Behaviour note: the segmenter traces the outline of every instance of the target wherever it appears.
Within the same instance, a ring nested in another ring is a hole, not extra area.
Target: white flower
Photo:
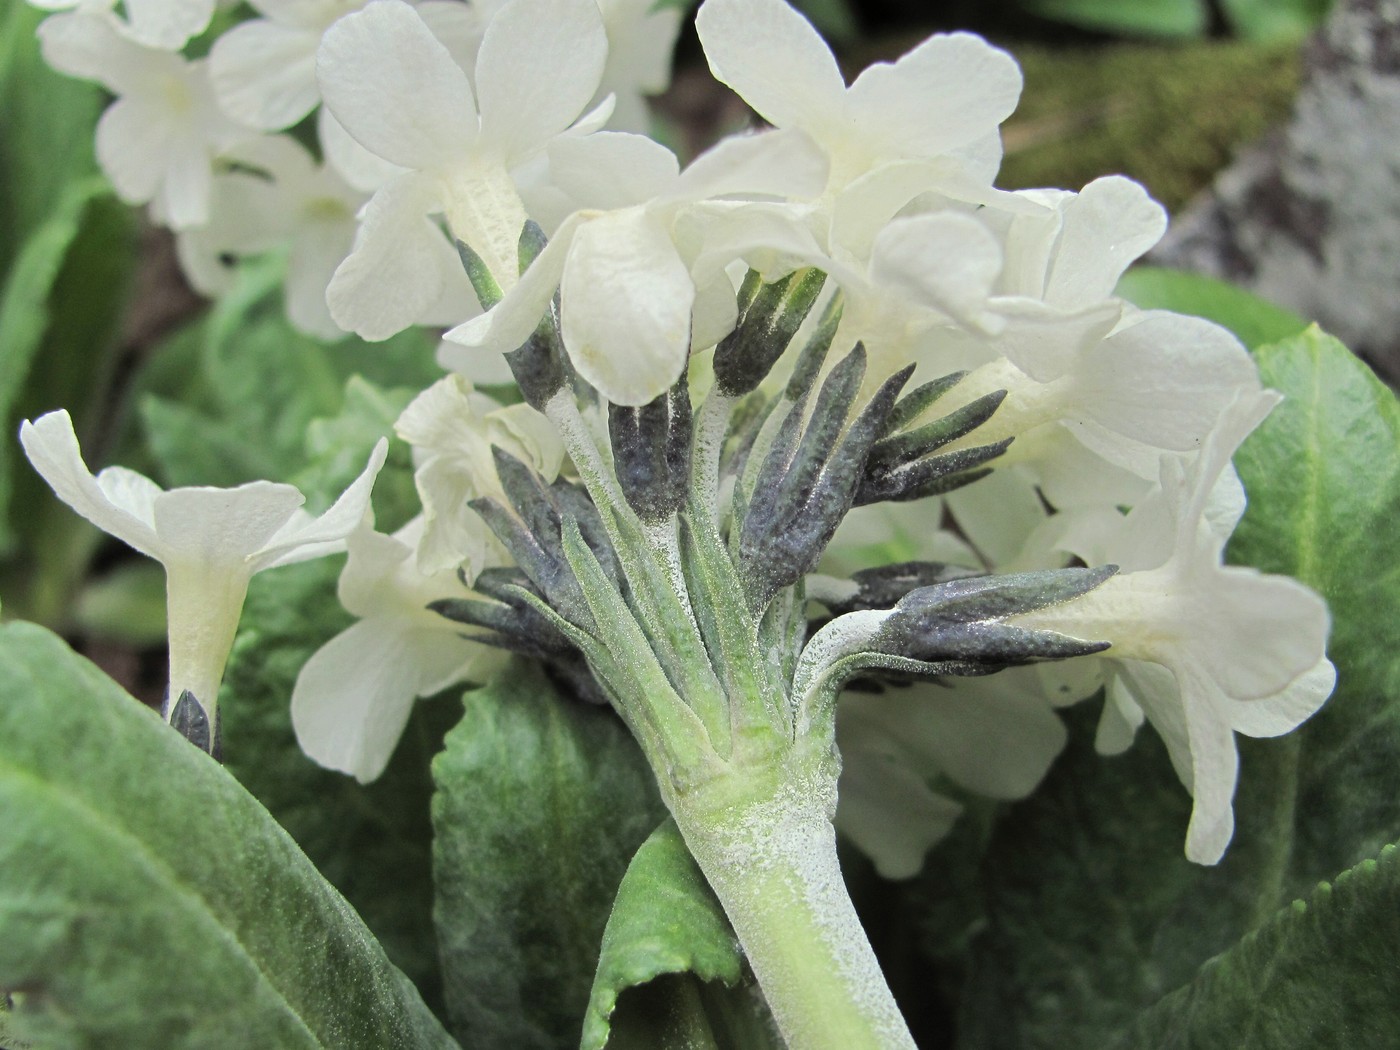
[[[476,88],[415,11],[397,0],[379,0],[339,21],[324,35],[316,64],[324,103],[354,139],[373,153],[406,170],[376,192],[365,212],[363,230],[353,253],[337,272],[328,294],[332,314],[342,326],[371,339],[382,339],[414,322],[441,295],[445,263],[453,249],[429,215],[442,213],[453,236],[470,244],[504,288],[512,284],[518,270],[517,244],[526,215],[510,170],[533,159],[577,119],[598,85],[606,56],[606,38],[597,6],[590,0],[512,0],[491,21],[476,59]]]
[[[762,117],[777,128],[799,129],[817,142],[830,158],[829,196],[885,165],[905,161],[974,160],[961,169],[989,183],[1001,156],[996,127],[1014,110],[1023,80],[1011,56],[966,33],[933,36],[893,63],[875,63],[847,87],[832,53],[809,22],[781,0],[706,0],[697,14],[696,25],[713,75],[738,93]]]
[[[98,160],[122,200],[134,204],[150,203],[160,220],[177,229],[200,225],[207,220],[214,157],[248,135],[225,117],[215,104],[204,61],[188,62],[179,55],[142,46],[123,36],[112,17],[78,12],[49,18],[38,28],[44,55],[51,66],[70,75],[98,81],[119,97],[103,114],[97,126],[96,149]]]
[[[512,351],[534,331],[557,288],[561,298],[561,332],[574,369],[614,404],[644,405],[671,387],[684,370],[691,349],[711,346],[734,326],[736,311],[734,288],[726,268],[737,259],[802,259],[818,252],[797,211],[786,204],[753,200],[816,181],[822,166],[797,137],[772,134],[735,137],[724,140],[681,172],[671,152],[639,135],[606,133],[557,141],[550,147],[551,176],[586,206],[565,220],[546,247],[495,308],[447,333],[446,340],[474,351]],[[448,352],[440,358],[445,366],[466,371],[463,354]]]
[[[892,880],[917,875],[928,849],[948,834],[962,807],[929,787],[936,777],[945,777],[964,789],[988,798],[1012,800],[1025,797],[1035,789],[1066,741],[1066,730],[1045,699],[1036,677],[1037,667],[1011,668],[986,678],[952,679],[948,684],[923,682],[873,695],[848,692],[837,705],[837,741],[842,761],[835,826],[873,860],[880,874]]]
[[[1329,621],[1324,601],[1297,580],[1221,564],[1223,548],[1245,506],[1241,487],[1229,464],[1230,454],[1280,399],[1273,391],[1240,394],[1195,458],[1163,457],[1160,488],[1138,503],[1127,516],[1067,518],[1063,546],[1091,563],[1118,563],[1121,573],[1077,600],[1013,618],[1007,622],[1112,644],[1105,656],[1114,677],[1099,742],[1103,750],[1121,749],[1144,713],[1164,739],[1177,772],[1195,798],[1185,849],[1190,860],[1210,864],[1219,860],[1233,833],[1232,800],[1239,763],[1232,733],[1269,737],[1287,732],[1312,714],[1329,696],[1336,675],[1324,654]]]
[[[118,31],[130,40],[149,48],[172,51],[181,49],[189,38],[202,32],[208,26],[215,7],[215,0],[123,0],[122,6],[126,16],[125,21],[113,20]],[[87,14],[107,15],[117,6],[117,0],[29,0],[32,6],[49,11],[76,10]]]
[[[169,704],[173,705],[188,690],[215,724],[218,690],[251,576],[263,570],[344,550],[346,537],[365,514],[374,480],[385,459],[387,442],[378,443],[365,470],[327,511],[315,519],[300,509],[305,497],[293,486],[260,481],[229,489],[189,487],[166,491],[140,473],[113,466],[93,477],[84,463],[69,415],[62,409],[21,425],[20,438],[29,460],[59,498],[98,527],[165,565],[170,657]]]
[[[475,392],[462,376],[450,376],[429,387],[404,409],[396,424],[396,433],[414,448],[416,466],[415,481],[424,510],[417,553],[417,570],[428,575],[461,568],[470,583],[487,564],[500,562],[491,556],[498,547],[493,535],[467,503],[475,498],[491,495],[505,502],[491,448],[499,448],[532,467],[548,483],[557,478],[564,458],[563,446],[553,426],[537,411],[524,403],[502,408]]]
[[[316,53],[325,32],[340,18],[363,7],[366,0],[250,0],[251,5],[263,16],[235,26],[217,39],[210,53],[210,74],[220,105],[235,121],[260,130],[279,130],[296,124],[321,102],[316,77]],[[475,29],[480,18],[475,6],[451,0],[429,0],[416,6],[419,14],[456,56],[463,26]],[[480,33],[472,33],[473,55]]]
[[[350,252],[357,229],[356,213],[366,197],[325,166],[316,164],[306,150],[288,136],[263,136],[232,152],[228,158],[239,166],[214,178],[208,224],[180,232],[177,241],[180,260],[192,284],[206,295],[219,295],[228,287],[230,276],[224,258],[258,253],[284,246],[288,248],[285,295],[288,317],[298,330],[325,340],[336,340],[344,334],[331,318],[324,297],[333,272]],[[466,303],[470,292],[464,277],[459,283],[459,301]]]
[[[404,729],[416,697],[431,695],[458,681],[487,676],[505,656],[503,652],[462,637],[460,625],[427,608],[434,600],[470,596],[451,569],[425,574],[417,569],[414,551],[423,530],[421,517],[390,536],[375,532],[367,520],[348,537],[349,556],[339,582],[339,596],[346,609],[363,618],[325,644],[303,666],[293,690],[290,713],[298,740],[307,755],[323,766],[350,774],[364,784],[381,775]]]

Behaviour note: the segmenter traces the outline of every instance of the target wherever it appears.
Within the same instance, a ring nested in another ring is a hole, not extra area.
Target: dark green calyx
[[[823,602],[833,614],[840,615],[848,612],[891,608],[914,591],[955,580],[983,575],[980,571],[936,562],[912,561],[886,565],[858,571],[850,579],[858,588],[850,597],[840,601],[834,600]]]
[[[1052,632],[1017,627],[1004,622],[1007,618],[1078,598],[1117,573],[1116,565],[1093,568],[1072,568],[996,576],[977,576],[913,590],[899,601],[877,636],[875,647],[878,652],[922,662],[952,661],[996,667],[1092,654],[1109,648],[1107,642],[1086,641]]]
[[[716,387],[726,397],[737,397],[756,389],[785,350],[815,303],[825,279],[825,274],[815,269],[803,269],[769,284],[760,284],[756,275],[750,272],[740,293],[741,312],[735,329],[716,346],[713,365]]]
[[[542,252],[547,244],[547,238],[539,224],[532,220],[527,220],[523,227],[518,243],[518,271],[522,275]]]
[[[458,254],[481,307],[482,311],[490,310],[498,304],[504,296],[502,289],[482,258],[465,242],[459,239],[455,241]]]
[[[671,391],[640,407],[609,405],[609,432],[616,476],[625,498],[641,520],[648,522],[662,521],[679,511],[685,501],[688,490],[692,433],[691,401],[683,378]]]
[[[202,751],[209,754],[217,761],[222,761],[221,719],[217,713],[212,727],[206,710],[190,690],[183,690],[169,714],[169,724],[187,740]]]
[[[855,505],[863,505],[884,501],[906,501],[943,493],[974,481],[990,472],[982,466],[1001,455],[1011,444],[1013,438],[936,455],[936,451],[962,438],[989,420],[1006,397],[1006,391],[998,391],[982,396],[945,416],[906,431],[899,428],[916,419],[962,377],[960,373],[921,386],[897,405],[886,435],[873,446]]]
[[[804,429],[806,393],[790,408],[758,473],[750,503],[745,510],[738,548],[749,597],[755,608],[762,608],[781,589],[793,584],[814,567],[840,523],[852,506],[864,474],[867,457],[914,366],[909,366],[885,381],[848,427],[844,422],[864,376],[865,354],[859,343],[849,356],[831,370]]]
[[[564,347],[558,319],[558,302],[557,297],[533,333],[520,347],[504,355],[525,401],[542,413],[548,404],[568,383],[571,373]]]

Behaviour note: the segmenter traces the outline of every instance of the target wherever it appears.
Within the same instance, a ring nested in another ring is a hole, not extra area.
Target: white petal
[[[105,110],[98,123],[96,135],[96,151],[99,162],[122,200],[132,204],[147,203],[156,197],[164,182],[176,142],[176,130],[169,125],[166,113],[136,96],[119,99]]]
[[[584,137],[568,136],[556,138],[549,146],[549,171],[551,180],[570,197],[577,208],[614,209],[644,203],[660,195],[674,190],[679,170],[678,161],[670,150],[645,136],[616,132],[601,132]]]
[[[297,232],[288,261],[285,285],[285,295],[289,320],[300,331],[323,340],[332,341],[342,338],[344,333],[331,316],[326,300],[328,286],[338,266],[348,256],[353,244],[354,230],[351,224],[340,225],[330,222],[305,223]]]
[[[1097,179],[1064,206],[1064,218],[1045,292],[1046,300],[1068,309],[1085,306],[1109,297],[1125,269],[1160,240],[1167,226],[1166,211],[1137,183],[1120,175]]]
[[[798,127],[820,138],[824,132],[840,126],[845,104],[845,83],[829,48],[809,22],[782,0],[705,0],[694,21],[713,75],[736,92],[768,122],[780,128]]]
[[[195,487],[173,489],[158,496],[154,503],[154,521],[167,564],[176,561],[238,570],[249,577],[255,569],[244,569],[248,558],[263,547],[292,517],[304,501],[302,494],[293,486],[263,481],[257,481],[230,489]]]
[[[736,194],[769,196],[790,201],[819,196],[829,175],[827,158],[808,136],[800,132],[775,130],[727,136],[690,162],[678,180],[677,192],[688,196],[711,197]]]
[[[101,470],[95,479],[104,496],[118,509],[126,512],[141,521],[153,524],[155,501],[164,491],[158,484],[145,476],[122,466],[113,466]]]
[[[361,11],[341,19],[324,35],[317,58],[317,75],[324,103],[355,140],[375,154],[403,167],[421,170],[440,167],[461,160],[476,138],[476,104],[469,82],[449,53],[408,5],[397,0],[377,0]]]
[[[215,7],[215,0],[124,0],[131,36],[145,45],[166,50],[176,50],[182,47],[189,38],[200,33],[208,26]]]
[[[1216,569],[1194,587],[1198,592],[1189,606],[1189,634],[1175,662],[1199,664],[1204,675],[1217,684],[1232,699],[1249,701],[1276,695],[1299,676],[1315,667],[1323,659],[1330,621],[1325,601],[1314,591],[1290,577],[1263,574],[1250,568],[1230,566]]]
[[[1009,54],[968,33],[933,36],[892,64],[878,63],[867,68],[852,84],[849,93],[850,118],[861,138],[877,138],[896,156],[933,156],[983,139],[1015,109],[1022,82],[1020,70]]]
[[[987,311],[987,301],[1001,268],[1002,254],[996,239],[978,220],[952,211],[894,220],[875,239],[869,275],[876,284],[898,291],[916,305],[937,312],[970,327],[992,332],[998,331],[1003,323]]]
[[[1076,369],[1078,400],[1084,415],[1113,431],[1161,449],[1189,451],[1200,448],[1238,392],[1259,390],[1258,374],[1251,358],[1236,338],[1222,327],[1198,318],[1153,311],[1086,351]]]
[[[848,730],[840,743],[842,763],[835,820],[836,828],[873,861],[878,872],[885,879],[907,879],[917,875],[930,848],[949,834],[963,808],[955,802],[930,790],[923,776],[911,768],[897,751],[881,740],[869,742],[848,739],[853,735]]]
[[[312,111],[320,101],[316,75],[316,52],[321,36],[316,30],[290,27],[255,19],[235,27],[217,40],[210,54],[210,77],[221,108],[232,118],[255,129],[276,130],[292,126]]]
[[[291,702],[292,723],[301,746],[308,756],[323,766],[350,774],[364,784],[381,775],[406,725],[416,696],[451,676],[471,658],[477,647],[448,633],[423,630],[414,623],[374,617],[355,624],[322,647],[304,665],[295,684]]]
[[[690,349],[691,314],[696,292],[689,272],[666,233],[642,208],[606,214],[580,227],[566,261],[561,283],[561,325],[564,342],[575,369],[607,399],[618,405],[644,405],[669,389],[684,372]]]
[[[365,469],[346,489],[330,508],[318,517],[304,522],[290,523],[279,531],[254,558],[254,571],[306,560],[344,549],[345,538],[360,524],[369,508],[374,483],[387,455],[387,439],[381,438],[375,445]]]
[[[118,95],[134,94],[149,90],[159,77],[177,71],[183,64],[177,57],[144,47],[122,35],[117,21],[111,17],[80,11],[44,19],[37,31],[45,60],[51,67],[67,75],[99,82]]]
[[[340,327],[371,341],[382,340],[418,322],[421,315],[442,293],[442,253],[452,249],[441,229],[426,215],[435,208],[434,184],[416,173],[409,173],[380,188],[366,206],[353,251],[337,268],[326,292],[330,313]]]
[[[567,220],[501,301],[491,309],[447,332],[443,338],[455,346],[439,348],[439,361],[444,367],[470,374],[472,358],[486,352],[507,353],[520,347],[539,324],[558,286],[576,231],[585,220],[578,214]],[[459,368],[459,362],[468,362]]]
[[[183,136],[171,144],[172,150],[167,159],[161,190],[154,202],[155,209],[162,221],[175,230],[199,226],[208,221],[213,175],[210,155],[203,142]]]
[[[1235,731],[1249,736],[1262,738],[1279,736],[1291,731],[1314,714],[1331,695],[1336,683],[1336,668],[1325,658],[1278,694],[1258,700],[1232,702],[1229,716],[1230,722]]]
[[[64,503],[98,527],[152,558],[162,559],[163,546],[154,529],[153,517],[147,518],[144,510],[154,503],[147,488],[127,474],[111,476],[109,485],[121,503],[117,504],[92,475],[83,461],[71,419],[65,409],[46,414],[34,422],[24,421],[20,429],[20,441],[31,464]]]
[[[937,767],[964,788],[987,797],[1009,799],[1023,798],[1036,788],[1067,740],[1066,730],[1042,693],[1033,669],[1022,668],[983,678],[960,679],[947,686],[922,681],[883,696],[882,724],[908,748],[927,755]]]
[[[338,121],[327,107],[322,106],[317,115],[318,138],[324,157],[332,169],[351,186],[363,192],[373,192],[407,171],[402,167],[383,159],[360,145]]]
[[[1003,566],[1013,561],[1023,550],[1030,536],[1045,518],[1047,513],[1032,484],[1014,471],[998,470],[974,483],[949,493],[944,498],[946,506],[959,526],[993,567]]]
[[[1115,674],[1110,676],[1106,689],[1104,704],[1095,737],[1095,749],[1100,755],[1113,756],[1126,752],[1135,739],[1136,732],[1144,720],[1145,715],[1125,686],[1120,676]]]
[[[480,108],[482,143],[498,151],[511,164],[541,149],[580,115],[596,91],[607,58],[607,38],[598,7],[592,0],[511,0],[489,23],[477,58],[476,81]]]

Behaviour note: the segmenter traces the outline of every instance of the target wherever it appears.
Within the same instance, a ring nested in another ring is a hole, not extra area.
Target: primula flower
[[[1023,80],[1014,59],[978,37],[964,33],[933,36],[894,63],[873,63],[848,88],[829,48],[807,20],[781,0],[706,0],[696,16],[696,25],[713,75],[738,93],[759,115],[776,127],[804,131],[826,152],[830,160],[829,197],[884,166],[910,161],[921,167],[937,160],[956,162],[937,170],[990,184],[1001,157],[997,126],[1014,110]]]
[[[876,695],[848,692],[837,703],[837,741],[842,758],[835,826],[872,859],[881,875],[892,880],[916,875],[928,850],[949,833],[963,807],[929,786],[942,776],[964,789],[988,798],[1014,800],[1027,796],[1037,786],[1068,738],[1063,725],[1050,707],[1036,678],[1039,667],[1009,668],[990,678],[958,678],[945,683],[919,682]]]
[[[441,294],[452,247],[430,215],[442,213],[453,236],[470,244],[504,288],[518,273],[517,245],[526,214],[510,170],[535,158],[579,117],[599,83],[606,55],[606,38],[597,6],[590,0],[511,0],[489,24],[476,59],[476,87],[414,9],[396,0],[377,0],[362,11],[339,20],[325,35],[316,62],[324,103],[354,139],[371,152],[406,170],[379,189],[368,205],[354,251],[337,271],[327,295],[332,314],[343,327],[370,339],[384,339],[415,321]]]
[[[556,141],[549,150],[552,177],[583,207],[565,220],[544,249],[497,306],[447,333],[445,339],[474,353],[512,351],[529,336],[559,289],[563,343],[577,372],[616,405],[642,405],[669,389],[684,370],[691,350],[711,346],[733,328],[736,316],[735,290],[727,269],[736,259],[800,259],[818,252],[793,206],[763,199],[815,186],[825,169],[800,137],[771,133],[728,138],[681,170],[671,151],[643,137],[615,132]],[[467,355],[449,349],[439,358],[445,366],[467,371]]]
[[[69,414],[61,409],[21,425],[20,438],[29,460],[62,501],[100,528],[162,564],[166,569],[170,668],[167,717],[188,692],[206,715],[208,726],[217,727],[217,692],[252,575],[264,570],[344,550],[346,537],[366,513],[374,480],[385,459],[387,442],[378,443],[365,470],[326,512],[315,519],[300,509],[305,497],[291,485],[259,481],[230,489],[189,487],[165,490],[141,474],[121,467],[108,467],[94,477],[85,465]]]
[[[427,608],[432,601],[469,595],[451,569],[426,574],[417,568],[415,550],[422,536],[423,520],[420,516],[392,535],[377,533],[367,519],[348,538],[349,557],[339,580],[339,598],[346,609],[362,619],[336,636],[311,656],[298,675],[291,701],[292,724],[304,752],[321,765],[355,776],[362,784],[378,779],[406,726],[415,697],[430,695],[468,677],[480,680],[505,658],[505,652],[464,638],[458,625]]]
[[[1294,579],[1222,564],[1223,547],[1244,509],[1243,492],[1229,465],[1232,452],[1280,399],[1271,390],[1240,394],[1194,460],[1163,456],[1160,487],[1125,516],[1069,518],[1061,546],[1091,562],[1113,561],[1123,571],[1082,598],[1012,618],[1011,623],[1112,644],[1104,657],[1117,681],[1110,683],[1109,725],[1101,727],[1100,742],[1108,751],[1121,748],[1143,713],[1162,736],[1180,778],[1195,798],[1185,849],[1190,860],[1211,865],[1220,859],[1233,833],[1232,799],[1239,767],[1233,734],[1280,736],[1310,716],[1329,696],[1336,676],[1325,655],[1329,618],[1323,598]]]
[[[364,0],[249,0],[262,17],[243,22],[219,37],[210,53],[210,74],[220,105],[232,117],[244,125],[264,130],[279,130],[296,124],[321,102],[316,77],[316,54],[323,35],[337,20],[364,6]],[[471,32],[480,20],[475,4],[469,5],[452,0],[426,0],[415,7],[437,37],[460,59],[459,46],[465,36],[475,46],[480,34]]]
[[[189,62],[177,54],[142,46],[123,35],[113,17],[79,12],[48,18],[38,29],[46,61],[56,69],[70,75],[99,82],[119,97],[103,114],[97,126],[96,157],[122,200],[132,204],[150,203],[161,221],[178,230],[204,223],[208,217],[213,158],[250,134],[229,120],[216,106],[204,61]]]
[[[397,435],[414,447],[416,484],[424,512],[416,541],[418,570],[427,575],[460,568],[470,583],[485,566],[499,544],[468,503],[484,495],[506,500],[497,475],[492,450],[497,447],[532,467],[548,483],[558,476],[564,457],[562,444],[552,425],[536,410],[525,404],[502,407],[472,390],[470,383],[460,376],[450,376],[429,387],[404,409],[396,424]]]
[[[189,38],[200,33],[208,26],[216,5],[214,0],[123,0],[122,7],[126,16],[125,21],[113,19],[115,26],[122,35],[137,43],[149,48],[172,51],[182,48]],[[32,6],[49,11],[77,11],[90,14],[107,15],[117,6],[117,0],[28,0]]]
[[[355,215],[365,198],[325,165],[317,165],[304,148],[288,136],[264,136],[231,152],[228,159],[239,166],[214,178],[208,224],[181,232],[177,239],[180,261],[194,288],[211,297],[225,292],[232,278],[225,258],[264,252],[284,245],[288,247],[285,295],[288,318],[299,331],[330,341],[345,335],[329,316],[324,293],[334,271],[350,252],[357,226]],[[469,289],[464,279],[458,283],[458,302],[468,302]]]

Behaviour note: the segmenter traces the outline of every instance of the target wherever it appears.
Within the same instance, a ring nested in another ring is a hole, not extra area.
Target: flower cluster
[[[177,51],[209,18],[177,0],[128,1],[125,19],[88,5],[43,23],[44,52],[57,68],[101,81],[119,96],[98,127],[98,155],[120,193],[174,228],[195,283],[217,289],[223,258],[287,244],[290,317],[309,332],[383,339],[411,325],[450,325],[439,358],[449,375],[408,407],[396,429],[413,449],[423,517],[390,537],[357,520],[340,594],[359,622],[310,661],[293,696],[294,724],[309,755],[367,781],[383,770],[414,697],[488,672],[488,646],[544,659],[590,697],[612,703],[666,768],[714,772],[758,731],[836,738],[845,761],[837,821],[888,876],[909,876],[957,812],[939,782],[1006,799],[1031,791],[1064,742],[1056,708],[1104,691],[1099,750],[1122,751],[1145,720],[1161,734],[1195,806],[1186,842],[1191,859],[1214,864],[1231,838],[1237,734],[1276,736],[1308,717],[1331,692],[1325,605],[1297,582],[1222,565],[1222,550],[1244,507],[1229,457],[1275,403],[1235,337],[1203,320],[1135,308],[1113,295],[1121,273],[1164,233],[1165,213],[1134,181],[1109,176],[1074,192],[999,190],[1000,124],[1016,106],[1021,74],[1009,55],[968,34],[939,35],[846,83],[826,43],[784,0],[704,0],[695,22],[711,70],[771,126],[726,138],[687,165],[642,133],[641,94],[661,88],[677,13],[623,0],[419,1],[253,0],[261,16],[221,35],[205,60],[187,61]],[[938,685],[845,699],[833,729],[834,699],[848,680],[884,676],[937,678]],[[525,403],[497,405],[471,385],[506,364]],[[285,133],[314,114],[319,160]]]

